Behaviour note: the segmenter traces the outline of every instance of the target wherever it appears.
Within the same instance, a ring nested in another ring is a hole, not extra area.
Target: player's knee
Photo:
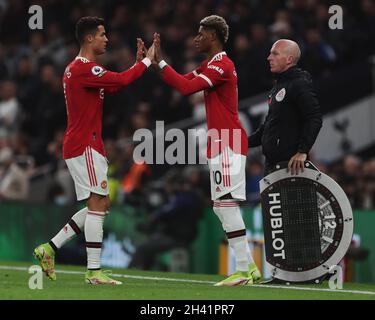
[[[103,197],[101,197],[100,202],[100,206],[102,211],[107,213],[109,211],[110,205],[109,197],[107,196]]]
[[[109,198],[108,196],[104,196],[97,194],[91,193],[91,194],[87,202],[87,207],[88,205],[89,210],[104,212],[107,212],[109,209],[110,201],[109,203]]]

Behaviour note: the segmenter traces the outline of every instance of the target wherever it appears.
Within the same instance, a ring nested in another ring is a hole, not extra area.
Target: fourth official
[[[268,59],[271,71],[275,77],[275,83],[268,96],[269,111],[264,123],[257,129],[255,133],[249,136],[248,141],[249,147],[262,146],[262,150],[266,160],[266,175],[277,162],[288,161],[288,169],[293,174],[298,174],[299,170],[303,171],[304,161],[308,158],[308,154],[314,143],[322,126],[322,116],[317,98],[313,89],[311,77],[309,73],[297,67],[298,60],[300,59],[301,53],[297,43],[290,40],[282,39],[275,42],[270,51]]]

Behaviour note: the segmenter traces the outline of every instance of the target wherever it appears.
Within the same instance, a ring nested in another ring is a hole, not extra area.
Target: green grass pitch
[[[93,286],[84,283],[84,267],[60,265],[56,266],[57,274],[57,281],[52,282],[43,275],[43,289],[30,289],[28,283],[31,276],[28,272],[31,263],[4,262],[0,263],[0,300],[41,300],[45,299],[72,300],[100,299],[111,300],[125,299],[130,300],[224,300],[255,300],[259,299],[266,300],[298,300],[302,299],[315,300],[375,300],[375,284],[366,284],[344,283],[343,290],[330,290],[327,283],[316,285],[268,285],[225,287],[214,287],[213,283],[224,277],[217,275],[209,275],[155,272],[148,272],[135,270],[113,269],[114,278],[123,281],[123,286]]]

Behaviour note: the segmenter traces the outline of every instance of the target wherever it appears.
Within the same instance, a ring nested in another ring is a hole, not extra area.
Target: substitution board
[[[261,201],[262,207],[266,257],[266,267],[271,274],[272,278],[288,282],[308,282],[313,281],[318,282],[329,273],[331,267],[335,266],[342,260],[350,245],[353,233],[353,215],[349,201],[341,187],[329,176],[321,172],[310,162],[306,161],[304,165],[304,171],[295,176],[287,172],[287,163],[281,163],[275,166],[274,170],[260,181]]]

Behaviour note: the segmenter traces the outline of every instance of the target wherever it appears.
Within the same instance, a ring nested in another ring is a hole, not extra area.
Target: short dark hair
[[[83,44],[86,35],[89,34],[95,35],[97,31],[98,26],[103,25],[104,25],[104,19],[97,17],[87,16],[79,19],[77,23],[76,22],[76,27],[75,32],[76,38],[80,44]]]
[[[215,15],[211,15],[206,17],[200,21],[200,26],[204,27],[205,28],[213,30],[217,34],[218,38],[222,44],[223,45],[227,42],[229,35],[229,27],[225,20],[225,19],[220,16]]]

